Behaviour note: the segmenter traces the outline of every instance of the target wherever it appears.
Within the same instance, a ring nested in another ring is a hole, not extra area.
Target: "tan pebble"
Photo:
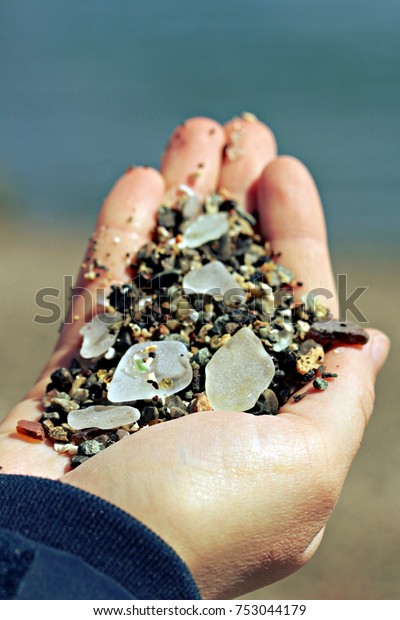
[[[307,374],[311,370],[318,369],[324,360],[324,352],[323,347],[318,345],[313,347],[306,353],[302,355],[297,359],[296,364],[296,371],[303,375]]]
[[[209,411],[213,410],[211,405],[205,392],[200,394],[191,401],[189,407],[189,412],[192,413],[202,411]]]
[[[67,430],[62,427],[64,426],[54,426],[53,428],[49,429],[48,433],[51,439],[55,440],[58,442],[68,442],[68,435]]]

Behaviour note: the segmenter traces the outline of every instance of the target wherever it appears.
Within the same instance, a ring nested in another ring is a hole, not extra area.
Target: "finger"
[[[225,125],[226,144],[219,182],[220,189],[225,190],[243,207],[251,211],[255,211],[257,200],[257,195],[256,187],[259,176],[268,163],[276,156],[277,149],[275,137],[268,127],[251,116],[243,118],[234,118]]]
[[[190,185],[196,193],[202,197],[215,190],[219,176],[222,154],[225,140],[225,136],[222,126],[215,121],[207,118],[198,117],[187,120],[175,129],[170,139],[161,161],[161,171],[164,177],[168,189],[175,188],[182,184]]]
[[[319,391],[311,387],[306,387],[307,396],[297,403],[291,399],[284,407],[284,411],[277,416],[283,420],[288,417],[298,426],[300,435],[309,433],[309,438],[317,439],[323,446],[322,452],[326,461],[323,465],[324,471],[335,470],[343,480],[354,456],[358,449],[366,426],[372,413],[374,401],[374,385],[377,375],[384,363],[388,354],[390,343],[386,335],[377,330],[369,330],[371,340],[364,346],[343,346],[330,351],[326,357],[326,368],[328,372],[338,373],[338,377],[330,381],[327,391]],[[311,433],[312,428],[317,433]]]
[[[117,182],[106,199],[101,210],[75,286],[72,292],[71,308],[53,354],[37,382],[27,395],[28,399],[42,394],[51,372],[58,367],[67,365],[79,347],[81,339],[79,332],[83,324],[89,321],[101,306],[97,306],[100,292],[102,299],[107,294],[111,283],[116,284],[126,281],[129,277],[127,269],[133,254],[148,240],[150,232],[154,226],[155,214],[162,201],[164,190],[164,182],[159,172],[149,168],[131,168]],[[94,280],[87,275],[95,273]]]
[[[282,253],[282,263],[294,272],[297,279],[304,283],[299,292],[300,295],[306,294],[315,289],[323,289],[324,302],[336,316],[338,309],[335,284],[330,261],[324,215],[318,191],[308,170],[301,162],[291,157],[283,156],[277,158],[267,165],[260,178],[258,190],[260,222],[262,233],[271,242],[274,253]]]

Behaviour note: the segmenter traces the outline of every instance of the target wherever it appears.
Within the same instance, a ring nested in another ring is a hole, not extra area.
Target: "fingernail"
[[[388,355],[390,348],[390,341],[388,337],[384,333],[380,332],[374,336],[372,343],[372,356],[375,368],[377,372],[379,372],[385,361]]]

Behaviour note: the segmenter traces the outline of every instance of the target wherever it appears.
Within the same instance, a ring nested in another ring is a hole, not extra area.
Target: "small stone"
[[[269,333],[267,337],[271,342],[273,351],[280,352],[288,348],[291,344],[293,340],[293,328],[291,329],[287,326],[282,329],[272,329]]]
[[[77,455],[72,456],[71,461],[71,466],[74,468],[78,467],[80,465],[89,459],[91,457],[75,454]]]
[[[349,322],[333,320],[327,322],[315,323],[312,324],[308,333],[308,337],[311,338],[323,346],[329,345],[334,346],[338,344],[357,344],[362,345],[367,343],[369,339],[369,335],[367,331],[360,327],[354,322]]]
[[[60,391],[56,389],[52,389],[46,393],[42,398],[42,403],[45,408],[51,406],[51,399],[60,397]]]
[[[17,424],[16,428],[19,433],[29,436],[29,437],[43,441],[45,438],[45,434],[44,429],[41,423],[39,422],[27,420],[19,420]]]
[[[116,433],[117,436],[119,440],[126,438],[124,437],[129,437],[130,435],[129,431],[127,431],[123,429],[118,429]]]
[[[261,342],[251,329],[243,327],[231,337],[229,341],[216,352],[206,367],[206,393],[213,408],[234,411],[245,411],[252,408],[258,400],[259,396],[270,384],[275,373],[275,368],[272,358],[265,350]]]
[[[55,451],[62,454],[63,453],[67,453],[69,450],[71,444],[54,442],[56,443],[53,443],[53,447]]]
[[[67,430],[61,426],[53,426],[55,427],[49,429],[48,432],[49,437],[53,440],[59,442],[67,442],[69,441],[68,434]]]
[[[213,213],[201,215],[191,222],[186,229],[183,235],[183,243],[185,247],[192,248],[196,248],[201,246],[210,241],[218,239],[229,231],[229,227],[228,218],[226,213]]]
[[[55,425],[53,420],[51,419],[43,419],[43,417],[42,415],[41,422],[41,423],[47,434],[49,434],[50,430],[53,429]],[[58,422],[60,418],[59,414],[58,417],[55,421],[57,421]]]
[[[306,340],[300,347],[298,354],[298,358],[296,361],[296,369],[300,374],[305,375],[312,370],[317,370],[324,361],[324,351],[321,345],[317,344],[314,340]]]
[[[277,415],[279,408],[279,404],[278,399],[275,393],[271,389],[267,389],[262,393],[263,407],[266,414],[273,415]]]
[[[62,409],[65,413],[69,413],[69,412],[74,410],[79,409],[79,405],[75,402],[72,400],[64,398],[53,398],[51,401],[51,405],[58,408]]]
[[[158,210],[157,217],[158,225],[166,228],[167,229],[174,228],[176,224],[177,220],[177,215],[178,215],[177,211],[169,207],[163,206]]]
[[[145,406],[142,411],[141,416],[141,421],[143,424],[147,424],[152,420],[158,418],[158,411],[157,407],[153,406],[149,405],[151,406]]]
[[[77,375],[74,380],[70,391],[69,394],[70,397],[75,399],[75,395],[77,390],[78,390],[82,387],[86,380],[86,377],[82,375]],[[58,395],[54,395],[54,397],[60,396]]]
[[[329,384],[328,383],[327,381],[321,378],[316,378],[313,382],[313,387],[318,390],[325,390],[327,389]]]
[[[61,418],[60,413],[56,411],[44,411],[42,415],[40,421],[43,425],[45,421],[59,422]]]
[[[213,408],[208,398],[206,393],[203,393],[196,396],[191,402],[189,406],[189,412],[192,413],[202,411],[211,411]]]
[[[104,355],[104,358],[108,360],[114,359],[116,355],[116,351],[114,347],[110,347],[106,352]]]
[[[169,412],[170,410],[170,415],[172,419],[176,419],[184,416],[187,415],[188,412],[184,409],[182,409],[178,407],[170,407]]]
[[[96,454],[105,448],[105,444],[94,439],[92,440],[87,440],[83,442],[79,445],[78,452],[79,455],[92,456]]]
[[[88,399],[90,395],[89,390],[84,388],[79,388],[74,392],[73,396],[73,400],[78,403],[82,403]]]
[[[206,366],[209,361],[211,360],[212,356],[212,355],[208,348],[204,347],[198,351],[197,355],[200,366]]]
[[[221,295],[227,298],[229,302],[233,302],[237,303],[243,301],[245,297],[245,291],[239,285],[231,273],[227,269],[223,263],[219,261],[213,261],[198,269],[189,271],[183,279],[183,289],[188,293],[192,292],[211,295]],[[226,304],[231,306],[231,303]]]
[[[68,369],[64,368],[59,368],[51,374],[51,381],[55,389],[60,391],[69,392],[72,386],[73,382],[73,378],[71,374]]]
[[[185,405],[182,399],[177,395],[172,395],[174,396],[166,397],[165,400],[165,404],[167,408],[176,407],[181,409],[185,409]]]
[[[88,439],[93,439],[101,433],[101,429],[92,427],[78,431],[75,431],[72,435],[70,439],[71,443],[72,443],[78,446],[79,444]]]
[[[160,341],[144,342],[132,346],[122,357],[108,386],[108,399],[112,402],[129,402],[142,399],[146,400],[151,399],[155,396],[161,397],[168,396],[180,391],[189,385],[194,374],[189,361],[189,353],[187,348],[182,342],[163,340]],[[151,358],[148,351],[151,344]]]
[[[116,406],[111,406],[95,405],[84,409],[73,411],[68,415],[68,423],[73,429],[78,430],[87,429],[91,427],[106,430],[115,428],[136,422],[140,418],[140,414],[139,410],[128,405]]]
[[[104,433],[96,436],[95,439],[98,442],[104,445],[104,447],[108,447],[110,445],[115,444],[118,439],[118,438],[116,434],[111,432],[109,433]]]
[[[294,395],[293,397],[293,401],[296,403],[300,401],[307,396],[308,392],[302,392],[302,393]]]

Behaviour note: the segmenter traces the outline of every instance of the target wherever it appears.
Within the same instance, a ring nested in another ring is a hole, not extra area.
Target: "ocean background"
[[[33,383],[55,344],[58,326],[31,323],[36,312],[33,295],[42,287],[63,288],[63,276],[76,273],[103,198],[119,175],[132,163],[158,166],[160,154],[173,128],[189,116],[206,115],[223,122],[245,110],[253,112],[274,130],[281,153],[296,155],[308,165],[316,180],[324,201],[335,272],[349,274],[348,292],[359,286],[369,287],[358,304],[370,324],[382,328],[392,337],[392,354],[378,382],[376,410],[317,554],[307,566],[289,578],[249,596],[261,599],[400,599],[399,511],[400,431],[400,342],[398,325],[400,254],[400,0],[165,0],[0,0],[0,327],[0,419]]]
[[[308,165],[315,176],[323,196],[333,247],[371,244],[390,254],[396,250],[400,228],[400,3],[396,0],[277,0],[147,0],[143,2],[132,0],[56,0],[17,0],[0,3],[0,185],[2,208],[16,210],[25,218],[81,226],[94,221],[99,205],[113,182],[130,163],[158,166],[160,152],[174,126],[190,115],[208,115],[222,122],[247,109],[269,124],[277,136],[280,152],[297,155]]]

